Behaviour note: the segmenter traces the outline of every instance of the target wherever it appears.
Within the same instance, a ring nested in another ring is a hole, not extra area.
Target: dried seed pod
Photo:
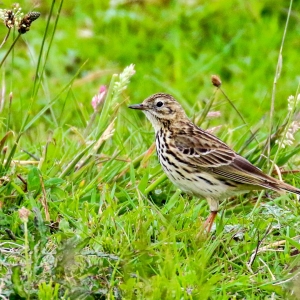
[[[12,10],[6,10],[5,14],[4,15],[4,22],[7,28],[9,28],[9,29],[13,27],[15,23],[15,18],[14,14]]]
[[[22,221],[27,223],[28,222],[28,218],[31,212],[27,208],[23,207],[20,210],[19,208],[18,214],[19,212],[19,216]]]
[[[211,78],[212,84],[217,87],[220,87],[222,83],[220,78],[218,78],[220,77],[216,75],[212,75]]]
[[[18,30],[19,33],[23,34],[30,30],[31,23],[37,19],[40,15],[40,13],[38,12],[31,12],[27,14],[26,14],[20,22]]]
[[[28,16],[31,21],[32,22],[39,18],[40,14],[39,12],[32,12],[28,13]]]

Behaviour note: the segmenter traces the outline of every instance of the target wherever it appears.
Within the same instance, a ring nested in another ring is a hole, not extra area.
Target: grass
[[[18,33],[13,30],[0,50],[0,59],[6,58],[1,67],[1,78],[0,153],[0,298],[8,299],[300,299],[299,283],[300,217],[299,202],[294,195],[260,194],[256,192],[230,199],[223,204],[214,231],[208,237],[199,235],[200,226],[209,213],[206,201],[183,194],[164,177],[153,147],[154,135],[151,126],[141,114],[127,109],[127,105],[140,102],[149,95],[160,91],[171,93],[181,102],[189,115],[205,129],[221,125],[215,134],[266,172],[270,172],[272,161],[279,167],[272,173],[278,177],[278,168],[285,181],[299,187],[299,134],[292,145],[282,148],[274,141],[282,141],[289,126],[298,117],[299,105],[289,112],[287,98],[299,93],[299,31],[300,7],[298,2],[293,3],[282,53],[282,69],[276,85],[276,91],[272,92],[280,48],[290,3],[282,0],[241,2],[231,0],[202,3],[179,1],[122,1],[81,2],[47,1],[36,8],[28,7],[28,1],[19,2],[24,12],[35,10],[42,13],[31,25],[30,31],[20,37],[8,53]],[[104,104],[94,112],[90,102],[102,84],[109,88]],[[211,111],[221,111],[221,117],[201,119],[215,93]],[[218,74],[222,80],[222,91],[215,91],[210,81],[211,74]],[[128,82],[119,76],[129,64],[134,64],[136,73],[127,75]],[[6,37],[7,29],[4,25],[0,28],[0,36]],[[266,146],[271,129],[271,148],[269,154]],[[270,120],[271,99],[275,101]]]

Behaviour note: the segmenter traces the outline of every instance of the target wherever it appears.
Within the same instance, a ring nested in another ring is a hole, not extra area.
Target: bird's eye
[[[163,102],[159,101],[160,102],[157,102],[156,106],[158,107],[162,107],[163,106]]]

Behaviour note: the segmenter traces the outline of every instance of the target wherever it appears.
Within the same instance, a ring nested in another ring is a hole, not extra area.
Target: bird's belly
[[[217,200],[223,200],[237,193],[230,188],[210,174],[205,172],[196,171],[190,167],[183,163],[170,160],[170,158],[166,159],[166,157],[162,155],[159,155],[159,159],[163,169],[166,174],[173,184],[183,191],[198,197],[213,198]]]
[[[204,198],[210,197],[218,199],[228,194],[228,190],[224,187],[217,181],[213,177],[206,173],[183,174],[185,173],[181,171],[179,175],[176,171],[167,173],[168,178],[177,186],[183,191],[196,196],[201,197],[206,197]]]

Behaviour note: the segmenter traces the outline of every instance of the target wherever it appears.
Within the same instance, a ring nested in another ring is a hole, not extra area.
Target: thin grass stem
[[[3,65],[3,64],[10,53],[13,49],[21,34],[19,33],[15,39],[6,53],[2,59],[0,63],[0,69]]]
[[[276,69],[273,84],[271,100],[270,111],[269,133],[269,137],[267,141],[267,146],[268,144],[267,151],[267,156],[270,160],[271,148],[271,139],[273,123],[275,104],[276,90],[277,82],[280,76],[282,67],[282,56],[283,48],[286,36],[288,26],[292,8],[293,0],[290,0],[290,3],[286,21],[282,39],[278,57]],[[269,170],[269,174],[271,174],[273,170],[275,162],[276,162],[274,159]]]

